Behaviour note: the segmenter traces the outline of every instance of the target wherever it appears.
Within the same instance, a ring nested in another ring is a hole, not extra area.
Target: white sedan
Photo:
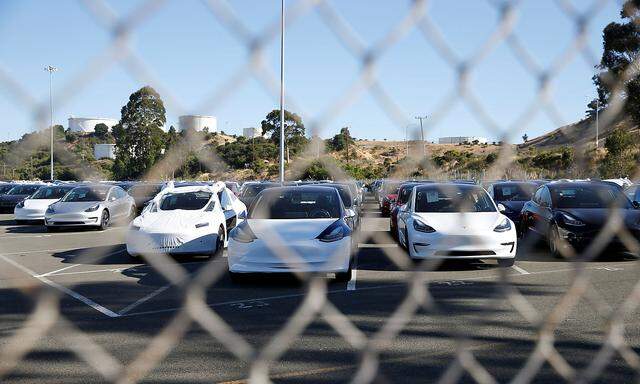
[[[398,240],[407,250],[412,259],[496,259],[501,267],[513,266],[516,257],[517,237],[514,223],[500,212],[499,208],[482,188],[475,185],[453,184],[428,184],[414,187],[408,202],[398,214]]]
[[[126,242],[127,252],[134,257],[145,255],[161,253],[170,254],[188,254],[215,255],[221,252],[226,242],[228,231],[236,225],[238,218],[246,215],[246,208],[228,188],[221,182],[213,185],[199,185],[176,187],[170,185],[159,193],[146,207],[141,214],[131,224]]]
[[[254,203],[247,219],[237,226],[230,234],[228,250],[228,262],[229,274],[233,280],[239,280],[243,274],[254,273],[281,273],[304,272],[334,273],[337,281],[350,281],[352,272],[353,250],[352,230],[345,220],[349,219],[339,194],[337,190],[320,186],[294,186],[265,189],[261,192]]]
[[[46,211],[50,205],[58,201],[66,195],[66,194],[77,186],[72,185],[51,185],[41,187],[36,193],[17,204],[14,210],[14,217],[17,224],[23,224],[30,221],[44,221]]]

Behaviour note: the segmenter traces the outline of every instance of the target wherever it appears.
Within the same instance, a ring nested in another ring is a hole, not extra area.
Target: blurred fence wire
[[[513,143],[536,113],[544,113],[559,127],[566,122],[551,96],[553,83],[562,70],[573,60],[582,60],[590,70],[600,62],[587,43],[590,22],[610,1],[594,0],[580,9],[570,0],[556,0],[557,8],[575,27],[572,42],[547,68],[538,63],[516,31],[522,1],[487,0],[496,15],[493,31],[471,55],[461,56],[446,40],[429,11],[429,0],[408,1],[406,14],[379,40],[370,45],[357,33],[331,0],[299,0],[290,2],[286,11],[286,24],[293,25],[309,13],[315,12],[360,66],[358,76],[309,125],[312,134],[320,136],[346,110],[368,93],[375,100],[377,107],[393,121],[400,132],[413,122],[377,77],[377,65],[406,34],[417,31],[424,39],[455,72],[455,77],[426,123],[427,132],[432,132],[459,102],[466,105],[481,126],[504,143],[495,162],[483,172],[484,176],[499,175],[514,162]],[[439,262],[427,261],[415,265],[400,248],[383,248],[384,255],[399,269],[416,273],[406,274],[407,295],[378,331],[367,334],[327,299],[327,281],[317,276],[301,276],[306,285],[306,297],[284,326],[261,348],[250,343],[206,303],[206,291],[226,273],[226,263],[209,263],[193,275],[168,255],[147,255],[144,259],[161,275],[184,292],[183,306],[135,359],[126,363],[121,362],[65,317],[60,301],[66,290],[55,283],[42,284],[42,280],[25,283],[20,290],[34,301],[33,310],[23,324],[0,348],[0,379],[9,376],[46,335],[56,333],[76,355],[108,381],[119,383],[139,382],[157,367],[196,323],[248,367],[247,377],[254,382],[270,382],[270,369],[313,321],[323,318],[359,355],[359,365],[351,380],[355,383],[373,382],[377,377],[380,358],[418,311],[437,314],[439,309],[428,289],[429,282],[421,272],[438,268]],[[501,300],[508,302],[538,333],[537,342],[526,362],[511,381],[515,383],[532,382],[546,363],[561,377],[570,382],[595,381],[617,354],[635,371],[640,370],[640,356],[626,341],[623,318],[634,313],[640,301],[640,281],[618,308],[611,308],[598,294],[584,266],[616,235],[632,250],[640,250],[639,242],[623,228],[619,215],[612,211],[598,241],[579,254],[568,246],[561,249],[573,260],[574,275],[571,284],[550,313],[540,314],[510,280],[507,270],[502,269],[497,282],[501,288]],[[279,37],[279,19],[274,20],[258,33],[254,33],[228,0],[204,0],[213,22],[222,25],[247,52],[247,61],[219,87],[212,89],[198,104],[187,105],[153,73],[153,68],[132,48],[131,39],[141,25],[166,5],[162,0],[146,0],[126,15],[119,15],[103,0],[81,0],[88,16],[111,35],[110,44],[56,91],[56,107],[60,108],[91,86],[93,81],[115,65],[121,65],[138,82],[150,85],[161,94],[167,106],[178,114],[215,109],[253,77],[277,101],[279,96],[279,80],[265,58],[267,46]],[[476,69],[495,49],[504,44],[539,87],[526,109],[514,121],[506,122],[488,112],[481,97],[469,85]],[[554,346],[556,330],[582,298],[608,318],[606,335],[595,357],[587,366],[579,368],[570,365]],[[457,382],[467,374],[480,383],[493,383],[497,380],[468,347],[469,337],[464,329],[450,328],[450,335],[459,346],[455,357],[442,372],[439,383]],[[32,114],[37,126],[48,127],[48,100],[39,101],[0,62],[0,85],[15,103]],[[183,165],[188,148],[204,145],[200,138],[188,136],[172,148],[146,176],[149,180],[165,177]],[[450,177],[419,150],[411,150],[407,161],[396,168],[391,178],[402,179],[419,167],[427,169],[433,177]],[[317,160],[317,148],[311,147],[290,165],[288,179],[296,180],[308,165]],[[285,261],[294,262],[297,256],[277,233],[271,233],[271,248]],[[600,117],[601,127],[611,123],[622,109],[623,97],[613,97],[610,106]],[[225,169],[225,163],[212,152],[196,152],[200,162],[210,169]],[[304,112],[303,103],[294,95],[287,93],[286,109]],[[56,162],[74,162],[76,154],[57,147]],[[334,179],[348,179],[347,174],[328,160],[325,164]],[[384,231],[365,239],[371,242],[390,243],[394,240]],[[25,156],[43,142],[27,142],[17,156]],[[80,178],[96,172],[90,169],[77,169]],[[96,263],[109,256],[95,252],[91,256]],[[620,83],[614,95],[625,93],[625,83]],[[575,153],[578,165],[588,160]],[[634,76],[637,66],[630,66],[628,77]],[[534,245],[524,244],[524,252]]]

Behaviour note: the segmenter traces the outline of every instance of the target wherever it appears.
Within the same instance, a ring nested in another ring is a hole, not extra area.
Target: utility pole
[[[405,128],[405,134],[406,152],[406,156],[408,159],[409,155],[409,149],[408,132],[408,125],[406,125]]]
[[[285,128],[284,124],[285,118],[284,101],[285,103],[284,84],[284,55],[285,23],[285,0],[281,0],[281,27],[280,50],[280,126],[280,181],[281,185],[284,185],[285,177],[284,155],[285,139]]]
[[[52,88],[52,78],[53,72],[59,71],[57,70],[59,69],[53,66],[49,65],[44,67],[45,71],[49,72],[49,82],[50,120],[50,178],[53,182],[54,178],[54,152],[53,154],[54,148],[54,139],[53,116]]]
[[[347,164],[349,164],[349,135],[347,135],[348,130],[348,126],[344,128],[347,128],[343,134],[346,144],[346,154]]]
[[[427,115],[423,116],[418,116],[414,118],[420,121],[421,138],[422,144],[422,149],[423,157],[427,156],[426,155],[425,148],[425,142],[423,124],[423,119],[427,119]]]
[[[598,149],[599,145],[599,98],[596,98],[596,150]]]

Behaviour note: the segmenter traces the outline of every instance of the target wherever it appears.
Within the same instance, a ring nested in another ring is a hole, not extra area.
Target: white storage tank
[[[262,137],[262,132],[261,128],[249,127],[247,128],[243,128],[243,136],[246,138],[250,139],[255,138]]]
[[[68,118],[68,127],[72,132],[81,133],[94,133],[96,125],[102,123],[108,126],[110,131],[119,121],[116,119],[107,118],[85,117],[72,117],[74,116]]]
[[[179,117],[179,127],[181,131],[189,129],[193,129],[197,131],[201,131],[207,127],[209,132],[217,132],[217,118],[213,116],[193,115],[184,115]]]
[[[105,143],[101,144],[95,144],[94,149],[94,156],[97,160],[106,158],[109,159],[115,159],[115,144],[112,144]]]

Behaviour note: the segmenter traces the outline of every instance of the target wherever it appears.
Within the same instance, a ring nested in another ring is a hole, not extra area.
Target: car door
[[[538,219],[536,218],[539,216],[541,207],[540,208],[540,203],[542,199],[542,195],[544,187],[540,187],[535,193],[531,201],[527,202],[523,207],[522,214],[522,228],[535,232],[538,232],[538,229],[536,225]]]
[[[233,193],[225,187],[224,189],[219,192],[218,195],[225,218],[226,223],[227,231],[229,231],[235,227],[237,223],[237,213],[233,205],[233,201],[231,196]]]
[[[406,230],[408,219],[413,209],[416,188],[413,188],[410,196],[406,204],[398,211],[397,220],[397,224],[399,239],[402,234],[406,234]]]
[[[553,219],[553,211],[551,195],[549,190],[547,187],[543,187],[540,206],[540,213],[538,217],[538,223],[541,233],[546,236],[552,223]]]

